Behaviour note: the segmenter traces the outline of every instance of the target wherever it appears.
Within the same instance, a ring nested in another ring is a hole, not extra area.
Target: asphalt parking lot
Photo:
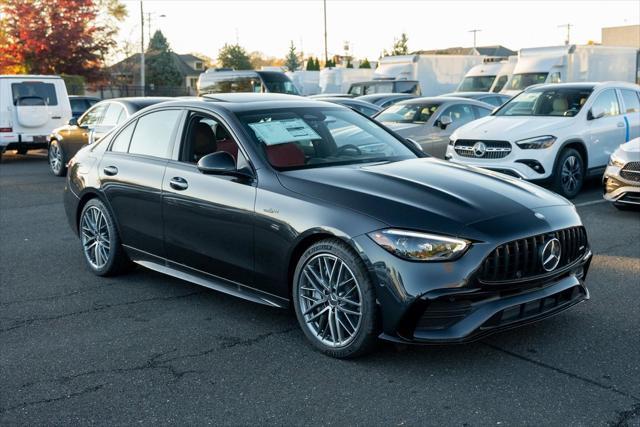
[[[316,353],[306,342],[292,313],[250,303],[140,268],[125,277],[97,278],[85,268],[78,241],[66,223],[61,197],[64,180],[50,175],[44,155],[18,156],[11,154],[4,156],[0,169],[0,425],[29,424],[199,424],[472,425],[640,425],[640,213],[619,211],[602,201],[598,182],[591,183],[575,201],[585,223],[595,256],[587,279],[591,300],[544,322],[500,334],[467,346],[413,347],[382,344],[377,354],[353,361],[334,360]]]

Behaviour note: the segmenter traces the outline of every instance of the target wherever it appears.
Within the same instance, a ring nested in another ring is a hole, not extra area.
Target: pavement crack
[[[481,343],[495,350],[519,359],[553,371],[569,377],[612,392],[639,402],[640,398],[634,395],[611,385],[606,385],[594,380],[548,364],[540,361],[538,361],[492,344],[485,342]]]
[[[633,406],[630,410],[622,411],[618,412],[616,419],[608,424],[609,426],[614,427],[625,427],[629,426],[629,421],[637,417],[640,417],[640,403]]]
[[[53,321],[61,319],[109,309],[112,308],[145,303],[150,302],[186,298],[192,296],[201,294],[207,291],[201,290],[184,294],[149,298],[112,304],[106,304],[94,305],[92,308],[53,316],[38,317],[22,320],[6,328],[0,329],[0,333],[8,332],[20,328],[25,327],[37,322],[44,322]]]
[[[11,406],[4,408],[0,408],[0,413],[5,413],[13,410],[27,407],[42,404],[50,403],[62,400],[64,400],[90,393],[97,391],[104,387],[104,384],[100,384],[95,386],[89,387],[79,391],[52,398],[45,399],[32,401],[23,402],[16,405]]]

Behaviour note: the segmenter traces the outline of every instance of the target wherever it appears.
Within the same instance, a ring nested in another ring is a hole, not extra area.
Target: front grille
[[[571,265],[584,256],[588,245],[586,233],[583,227],[573,227],[539,235],[517,240],[498,246],[484,261],[478,275],[479,282],[488,283],[519,282],[549,275],[554,275],[563,270],[563,268]],[[559,263],[551,272],[547,271],[542,267],[541,251],[545,244],[552,238],[558,238],[561,250]]]
[[[483,140],[470,140],[460,139],[455,142],[454,147],[457,154],[463,157],[482,159],[498,159],[506,157],[511,151],[511,144],[507,141]],[[478,150],[478,143],[484,144],[484,150]]]
[[[636,182],[640,182],[640,162],[629,162],[624,166],[620,172],[621,177],[627,180]]]

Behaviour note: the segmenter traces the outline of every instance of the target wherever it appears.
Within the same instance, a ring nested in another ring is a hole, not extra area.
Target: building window
[[[201,62],[196,62],[195,65],[195,69],[197,70],[201,70],[203,67],[203,63]]]

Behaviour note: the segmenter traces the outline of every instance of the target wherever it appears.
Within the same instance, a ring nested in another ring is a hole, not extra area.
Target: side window
[[[500,92],[503,89],[507,82],[508,78],[508,76],[504,75],[500,76],[499,76],[497,80],[493,89],[493,92],[496,93]]]
[[[123,111],[123,107],[119,104],[115,103],[109,103],[108,109],[104,114],[104,118],[100,124],[110,126],[115,126],[118,122],[119,117]]]
[[[640,112],[640,102],[639,93],[632,90],[621,89],[622,98],[624,103],[625,113],[629,113]]]
[[[477,118],[481,118],[489,115],[490,113],[491,115],[491,110],[484,108],[476,106],[473,106],[473,109],[475,113]]]
[[[610,116],[614,116],[620,114],[620,110],[618,102],[617,97],[613,89],[607,89],[598,95],[592,106],[592,110],[595,110],[603,112],[603,117]]]
[[[109,104],[100,104],[90,109],[81,117],[79,121],[78,121],[80,125],[87,126],[93,126],[98,125],[101,121],[103,117],[105,111]]]
[[[162,158],[168,158],[173,141],[174,131],[181,114],[181,110],[162,110],[147,114],[139,118],[132,137],[128,153],[144,155]]]
[[[215,119],[211,117],[195,113],[192,113],[189,118],[183,138],[180,160],[189,163],[197,163],[203,156],[216,152],[228,152],[237,162],[239,156],[242,157],[237,144],[225,126]]]
[[[467,104],[458,104],[448,107],[439,117],[449,116],[454,124],[457,126],[459,126],[475,119],[475,116],[471,105]]]
[[[561,81],[561,76],[560,72],[553,72],[555,73],[551,73],[548,79],[548,83],[560,83]]]
[[[131,137],[135,128],[136,120],[125,127],[117,136],[114,140],[111,147],[111,151],[118,152],[128,152],[129,144],[131,140]]]
[[[352,85],[350,88],[349,93],[354,96],[358,96],[362,95],[362,85]]]

